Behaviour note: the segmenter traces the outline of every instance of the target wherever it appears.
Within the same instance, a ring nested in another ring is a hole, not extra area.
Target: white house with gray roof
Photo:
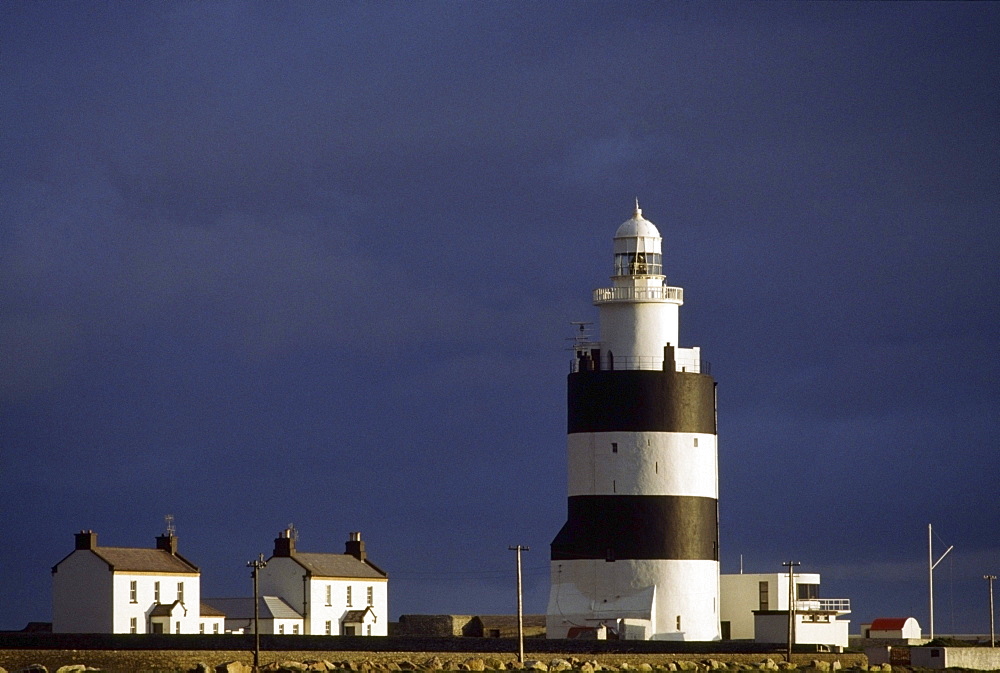
[[[198,567],[177,553],[177,537],[171,534],[156,537],[155,549],[98,546],[96,533],[89,530],[75,534],[75,550],[52,567],[53,587],[53,633],[188,633],[211,632],[219,618],[207,617],[211,627],[205,632],[200,609],[200,572]]]
[[[261,595],[279,597],[303,618],[303,633],[309,635],[360,635],[388,636],[388,574],[368,559],[360,532],[351,532],[344,554],[298,552],[291,528],[281,532],[275,542],[273,555],[259,572],[258,580]]]

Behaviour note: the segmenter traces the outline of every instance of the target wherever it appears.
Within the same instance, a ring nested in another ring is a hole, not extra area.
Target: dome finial
[[[641,207],[640,209],[638,199],[639,198],[635,197],[635,208],[634,217],[636,218],[640,218],[642,214]]]

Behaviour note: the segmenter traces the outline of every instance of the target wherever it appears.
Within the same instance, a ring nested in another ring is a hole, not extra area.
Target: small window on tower
[[[616,442],[614,442],[612,443],[611,444],[613,454],[618,452],[618,445]]]

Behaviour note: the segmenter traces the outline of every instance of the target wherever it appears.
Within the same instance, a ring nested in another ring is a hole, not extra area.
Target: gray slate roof
[[[224,617],[226,616],[224,612],[204,602],[200,602],[200,615],[203,617]]]
[[[169,604],[158,604],[151,610],[150,615],[154,617],[159,616],[172,616],[174,609],[181,601],[176,601]]]
[[[315,553],[294,552],[291,557],[305,568],[312,575],[316,577],[341,578],[359,578],[384,579],[388,576],[385,573],[349,554]]]
[[[371,612],[374,616],[374,611],[370,605],[364,609],[354,610],[350,610],[345,613],[342,619],[343,623],[362,623],[364,619],[365,614]]]
[[[247,598],[202,598],[202,604],[207,605],[221,613],[228,619],[254,619],[254,604],[253,597]],[[300,619],[303,617],[280,598],[275,596],[263,596],[258,598],[258,608],[261,619]]]
[[[173,573],[197,573],[199,569],[181,556],[159,549],[128,548],[122,547],[96,547],[90,551],[110,565],[115,572],[136,571],[140,572]]]

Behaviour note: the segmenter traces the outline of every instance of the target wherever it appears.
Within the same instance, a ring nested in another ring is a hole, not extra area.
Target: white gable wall
[[[307,587],[304,582],[306,571],[301,565],[289,557],[271,557],[264,568],[258,570],[259,595],[277,596],[281,598],[299,614],[306,614]]]
[[[112,591],[113,575],[107,563],[89,551],[77,550],[57,565],[53,577],[53,633],[112,633],[113,614]]]

